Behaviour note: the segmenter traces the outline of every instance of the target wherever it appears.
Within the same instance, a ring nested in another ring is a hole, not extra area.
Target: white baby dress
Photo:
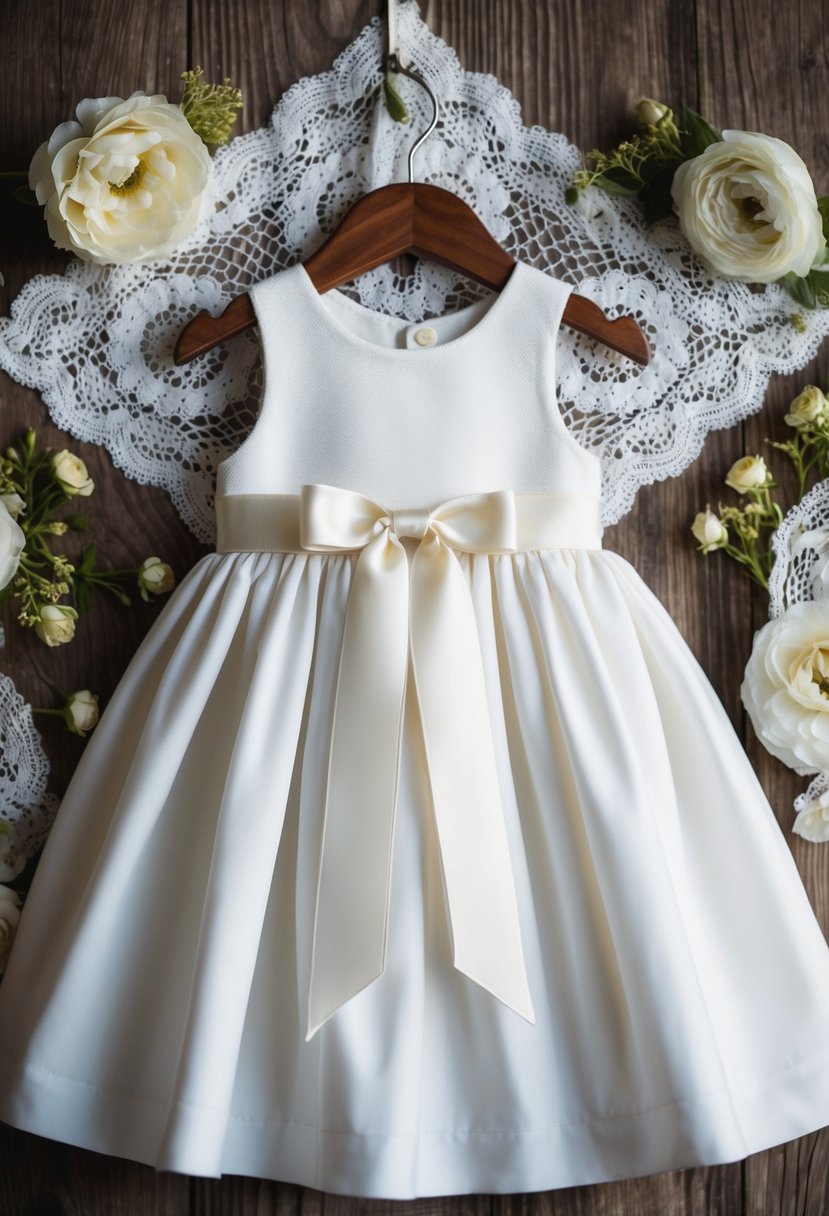
[[[320,296],[300,263],[253,287],[267,371],[261,415],[245,443],[217,470],[218,545],[184,576],[131,661],[81,759],[40,859],[0,991],[0,1119],[42,1135],[190,1175],[253,1174],[345,1194],[390,1198],[542,1190],[735,1159],[829,1124],[829,953],[782,833],[719,700],[665,610],[625,559],[601,547],[599,462],[569,434],[555,404],[555,341],[569,286],[520,261],[501,293],[416,326],[369,310],[335,290]]]

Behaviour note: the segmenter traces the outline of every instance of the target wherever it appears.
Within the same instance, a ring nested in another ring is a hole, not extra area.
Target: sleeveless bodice
[[[562,311],[572,288],[519,260],[502,291],[457,311],[414,324],[370,310],[334,289],[320,295],[300,262],[255,285],[250,292],[259,324],[265,368],[264,394],[258,421],[243,445],[218,467],[217,496],[244,494],[298,494],[304,482],[344,485],[391,507],[423,507],[458,495],[508,488],[518,492],[600,496],[600,464],[567,431],[556,402],[556,343]]]

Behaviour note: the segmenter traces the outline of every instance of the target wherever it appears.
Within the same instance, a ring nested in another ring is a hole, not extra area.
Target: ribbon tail
[[[385,530],[362,550],[355,564],[347,607],[334,709],[313,938],[306,1042],[338,1008],[382,974],[385,966],[391,860],[403,708],[408,658],[408,558],[400,542]]]
[[[501,800],[476,619],[464,571],[453,551],[436,536],[423,540],[412,561],[410,616],[411,652],[428,765],[450,925],[454,966],[532,1024],[535,1020],[525,966],[513,872]]]

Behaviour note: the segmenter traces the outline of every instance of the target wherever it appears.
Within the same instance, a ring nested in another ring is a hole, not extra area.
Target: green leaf
[[[673,214],[673,202],[671,192],[671,187],[676,169],[675,165],[663,170],[646,185],[641,192],[640,198],[643,208],[644,219],[647,224],[652,224]]]
[[[85,578],[76,571],[72,588],[74,604],[79,614],[88,611],[91,604],[93,592],[93,585],[88,582]]]
[[[815,293],[813,287],[809,281],[809,276],[805,277],[789,272],[778,281],[793,298],[806,308],[813,309],[816,305]]]
[[[402,98],[392,83],[392,72],[386,72],[383,84],[384,99],[388,113],[394,121],[406,124],[410,121],[408,111]]]
[[[22,185],[15,188],[11,193],[13,198],[24,205],[36,207],[40,207],[35,192],[26,185]]]
[[[76,575],[82,575],[92,573],[95,567],[96,555],[96,544],[92,541],[83,551],[81,563],[76,570]]]
[[[829,196],[823,196],[817,199],[818,210],[821,216],[822,222],[822,229],[825,240],[829,241]]]
[[[711,144],[722,141],[722,133],[715,128],[700,115],[689,107],[685,106],[683,113],[683,148],[688,158],[693,158],[701,154]]]
[[[640,183],[630,175],[618,170],[618,176],[612,176],[608,173],[597,174],[592,180],[592,184],[606,192],[630,197],[636,195],[640,188]]]
[[[69,528],[73,530],[86,530],[87,526],[87,521],[86,516],[81,513],[73,513],[66,517],[65,521]]]

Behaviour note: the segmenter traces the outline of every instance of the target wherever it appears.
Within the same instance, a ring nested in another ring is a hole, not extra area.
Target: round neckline
[[[345,339],[349,343],[374,353],[381,357],[421,359],[443,358],[443,353],[476,340],[480,332],[485,331],[508,309],[517,279],[521,277],[525,264],[518,259],[503,288],[497,292],[482,317],[468,329],[452,338],[429,347],[391,347],[373,342],[350,330],[333,311],[326,306],[324,296],[335,295],[348,306],[373,319],[384,318],[404,324],[408,328],[415,326],[426,327],[449,318],[458,318],[471,313],[480,307],[481,299],[459,309],[417,322],[406,322],[401,318],[372,309],[346,295],[337,288],[331,288],[323,295],[319,293],[302,262],[295,263],[297,275],[305,294],[310,297],[317,315],[327,329]]]

